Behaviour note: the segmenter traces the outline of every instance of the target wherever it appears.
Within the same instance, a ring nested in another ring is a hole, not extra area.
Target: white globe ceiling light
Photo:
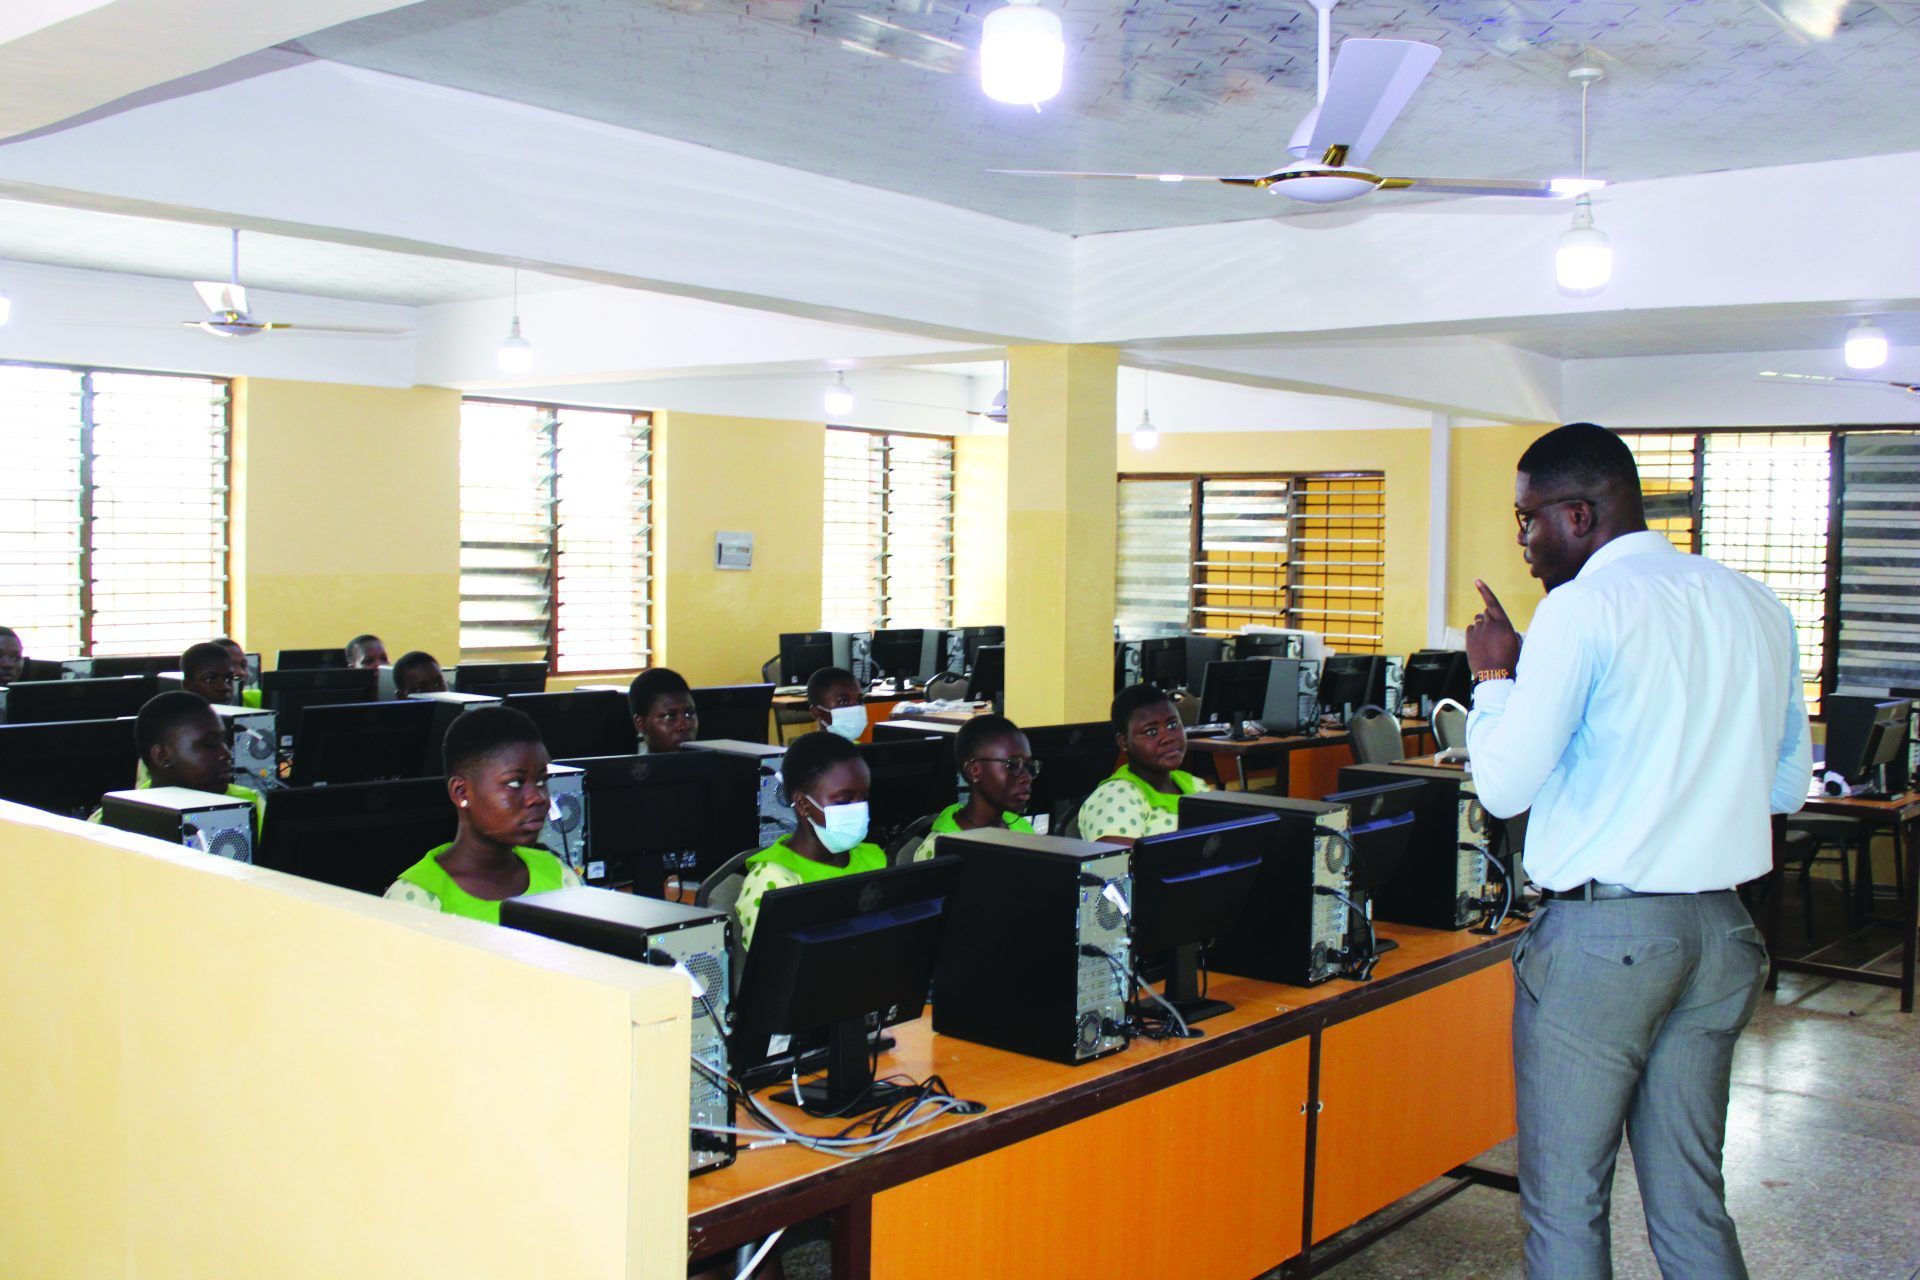
[[[503,372],[514,375],[525,374],[531,370],[533,362],[532,344],[522,335],[517,303],[517,270],[513,276],[513,312],[508,333],[497,349],[497,364]]]
[[[1593,225],[1591,195],[1582,190],[1576,197],[1572,226],[1559,237],[1555,258],[1556,285],[1561,293],[1570,296],[1591,296],[1600,292],[1610,280],[1613,266],[1613,255],[1608,237]],[[1588,146],[1587,103],[1590,86],[1605,74],[1597,65],[1577,65],[1567,73],[1581,88],[1581,181],[1586,182]]]
[[[836,381],[826,392],[824,398],[824,408],[826,416],[831,419],[842,419],[851,414],[855,406],[855,396],[844,380],[844,372],[836,374]]]
[[[1844,345],[1845,362],[1849,368],[1859,370],[1875,369],[1884,365],[1888,357],[1889,346],[1886,333],[1868,320],[1863,320],[1847,333]]]
[[[988,14],[984,21],[981,48],[981,85],[988,98],[1014,105],[1035,105],[1055,97],[1062,88],[1065,50],[1062,24],[1058,15],[1032,0],[1014,0]]]

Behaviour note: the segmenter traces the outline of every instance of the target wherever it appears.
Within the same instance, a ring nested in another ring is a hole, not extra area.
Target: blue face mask
[[[809,796],[809,801],[824,817],[819,823],[808,819],[822,845],[830,852],[837,854],[846,853],[864,840],[869,828],[869,803],[864,801],[837,805],[824,805]]]

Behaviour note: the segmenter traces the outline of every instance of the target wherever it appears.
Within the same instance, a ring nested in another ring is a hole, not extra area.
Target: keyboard
[[[803,696],[806,692],[806,685],[793,685],[791,686],[776,686],[774,690],[774,696]]]

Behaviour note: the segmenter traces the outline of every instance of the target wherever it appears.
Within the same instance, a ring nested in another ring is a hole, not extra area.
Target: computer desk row
[[[982,1116],[944,1118],[852,1163],[789,1145],[742,1150],[736,1163],[689,1182],[688,1256],[704,1260],[824,1213],[833,1221],[834,1276],[930,1280],[987,1275],[1124,1275],[1136,1280],[1259,1275],[1286,1262],[1291,1276],[1314,1274],[1374,1237],[1328,1239],[1436,1179],[1454,1175],[1437,1198],[1481,1181],[1512,1189],[1511,1180],[1469,1167],[1467,1162],[1513,1134],[1510,953],[1520,925],[1510,923],[1495,937],[1381,924],[1380,933],[1397,941],[1369,982],[1293,987],[1215,974],[1210,994],[1234,1005],[1191,1040],[1137,1041],[1120,1053],[1072,1067],[932,1034],[929,1017],[898,1026],[881,1070],[920,1079],[937,1072],[957,1096],[986,1104]],[[843,1122],[808,1121],[783,1108],[783,1116],[808,1132],[828,1134]]]

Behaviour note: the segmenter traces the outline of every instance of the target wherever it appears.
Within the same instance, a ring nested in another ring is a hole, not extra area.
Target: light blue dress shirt
[[[1529,877],[1552,890],[1568,890],[1590,880],[1651,892],[1696,892],[1726,889],[1766,873],[1772,865],[1769,813],[1793,813],[1804,804],[1811,781],[1811,747],[1793,619],[1769,588],[1708,558],[1680,553],[1657,531],[1619,536],[1594,553],[1575,579],[1550,592],[1533,616],[1514,678],[1477,685],[1466,733],[1475,788],[1484,807],[1499,818],[1530,810],[1525,851]]]

